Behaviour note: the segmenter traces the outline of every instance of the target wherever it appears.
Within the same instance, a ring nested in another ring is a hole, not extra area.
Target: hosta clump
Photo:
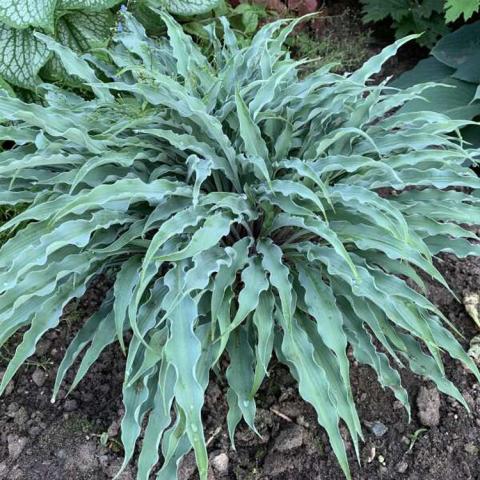
[[[433,112],[399,113],[397,108],[429,86],[417,86],[398,92],[385,86],[366,83],[405,40],[387,48],[350,76],[338,76],[327,66],[306,76],[302,71],[303,61],[293,61],[281,47],[295,23],[280,21],[262,27],[248,48],[239,49],[225,20],[223,43],[208,29],[215,57],[208,61],[168,14],[159,12],[168,28],[169,41],[148,40],[142,29],[127,13],[114,46],[99,59],[81,57],[45,37],[39,37],[61,58],[68,72],[82,79],[95,96],[88,101],[49,85],[45,105],[26,104],[15,98],[0,97],[0,112],[12,125],[0,127],[3,138],[16,142],[16,148],[0,153],[1,204],[30,206],[0,229],[18,229],[0,251],[0,345],[20,330],[24,335],[0,385],[2,392],[45,332],[57,326],[65,303],[83,294],[98,273],[114,272],[114,284],[98,312],[86,321],[66,351],[54,389],[54,398],[67,371],[83,352],[73,389],[106,346],[117,340],[127,355],[123,395],[126,409],[121,428],[126,464],[131,458],[144,421],[147,425],[138,461],[138,479],[146,479],[160,459],[159,479],[174,479],[180,459],[193,447],[202,480],[207,478],[207,456],[201,412],[210,371],[228,361],[228,426],[231,437],[242,418],[255,430],[255,395],[266,375],[273,354],[292,371],[303,399],[312,404],[346,475],[350,475],[339,423],[346,424],[356,451],[362,434],[350,387],[347,349],[350,345],[355,359],[374,368],[380,381],[409,409],[397,369],[403,365],[435,382],[439,389],[464,403],[461,394],[445,376],[441,357],[444,350],[467,365],[478,378],[479,372],[448,328],[441,312],[424,297],[420,270],[446,286],[431,257],[444,250],[462,257],[480,253],[475,235],[459,224],[480,223],[480,181],[469,168],[477,154],[451,133],[465,124]],[[96,74],[100,70],[111,80],[102,83]]]

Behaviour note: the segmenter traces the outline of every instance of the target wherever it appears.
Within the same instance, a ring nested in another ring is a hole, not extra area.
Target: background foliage
[[[106,47],[115,27],[115,16],[111,9],[123,0],[0,0],[0,81],[5,81],[15,86],[30,90],[35,89],[41,79],[52,82],[67,80],[63,67],[40,40],[35,35],[35,31],[43,32],[53,36],[62,44],[79,53],[83,53],[96,48]],[[140,12],[149,5],[166,7],[172,14],[184,16],[202,14],[211,10],[220,2],[217,0],[137,0],[136,7]]]
[[[462,119],[471,120],[480,116],[480,20],[472,24],[464,26],[441,39],[431,51],[431,57],[421,61],[411,70],[401,75],[392,85],[399,88],[409,88],[416,84],[428,81],[438,82],[438,85],[423,92],[421,98],[412,100],[402,107],[402,112],[413,112],[427,109],[448,115],[454,119]],[[465,139],[479,146],[480,142],[480,128],[476,125],[469,125],[463,132]]]
[[[423,33],[417,40],[418,44],[428,47],[432,47],[438,39],[449,31],[447,24],[461,18],[468,20],[480,7],[480,0],[434,0],[361,0],[363,7],[363,18],[365,22],[378,22],[386,19],[391,20],[396,37],[400,38],[411,33]]]

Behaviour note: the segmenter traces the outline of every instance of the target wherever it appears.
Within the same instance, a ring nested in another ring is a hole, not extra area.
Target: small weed
[[[408,449],[407,452],[410,452],[413,448],[415,444],[421,435],[423,435],[428,430],[425,428],[421,428],[417,430],[413,433],[414,434],[409,435],[410,439],[410,444]]]
[[[0,226],[7,222],[9,220],[14,217],[20,213],[22,209],[16,207],[8,206],[0,206]],[[10,232],[0,232],[0,245],[4,244],[13,234]]]

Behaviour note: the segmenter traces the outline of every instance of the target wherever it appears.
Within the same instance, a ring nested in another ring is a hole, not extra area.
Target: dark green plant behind
[[[228,427],[231,438],[242,419],[255,431],[255,395],[268,372],[272,354],[289,368],[304,399],[313,405],[346,477],[351,477],[339,423],[347,425],[357,456],[362,432],[350,385],[348,346],[357,360],[374,368],[382,385],[389,388],[410,413],[408,399],[397,369],[405,366],[435,382],[439,389],[467,405],[456,387],[445,376],[441,358],[443,351],[462,361],[479,378],[479,371],[455,338],[441,312],[426,299],[419,269],[446,286],[432,259],[442,250],[463,257],[480,253],[476,235],[459,224],[480,223],[480,180],[465,164],[479,153],[464,146],[451,132],[464,125],[436,112],[398,113],[398,107],[423,91],[422,85],[394,94],[384,85],[370,85],[369,80],[408,38],[394,44],[349,76],[336,75],[327,65],[304,77],[298,74],[304,61],[292,61],[282,45],[296,23],[282,20],[262,27],[248,47],[240,48],[225,19],[222,43],[209,26],[213,57],[210,63],[169,14],[157,10],[167,27],[169,40],[153,41],[130,15],[125,13],[123,27],[106,58],[82,57],[45,36],[37,37],[59,56],[66,70],[91,88],[93,99],[88,100],[49,85],[44,107],[0,95],[0,114],[13,124],[0,127],[2,137],[16,143],[15,149],[0,153],[0,205],[28,204],[28,208],[1,227],[0,231],[19,230],[0,250],[0,347],[17,332],[24,334],[0,384],[2,392],[45,332],[58,326],[64,305],[83,294],[98,274],[108,271],[115,275],[114,284],[97,313],[87,320],[69,346],[59,368],[53,396],[54,400],[67,371],[82,357],[71,388],[75,388],[105,347],[117,341],[127,356],[123,394],[125,412],[121,427],[126,464],[131,460],[144,423],[146,427],[138,460],[138,480],[146,480],[163,454],[157,480],[174,480],[180,459],[193,447],[201,479],[206,480],[208,459],[201,414],[210,371],[215,368],[228,381]],[[111,80],[102,83],[95,74],[100,69]],[[134,334],[127,344],[124,333]]]
[[[480,20],[472,24],[466,25],[441,39],[432,50],[429,58],[421,61],[412,69],[404,73],[391,84],[395,87],[407,88],[422,82],[433,81],[439,83],[426,90],[421,96],[406,103],[402,108],[402,112],[413,112],[427,109],[448,115],[453,119],[474,120],[480,116]],[[476,146],[480,146],[480,126],[472,123],[463,129],[464,138]]]
[[[363,17],[365,22],[377,22],[390,19],[397,38],[413,33],[423,33],[416,41],[421,45],[431,48],[439,38],[449,32],[448,24],[462,18],[466,21],[480,8],[480,0],[361,0]]]

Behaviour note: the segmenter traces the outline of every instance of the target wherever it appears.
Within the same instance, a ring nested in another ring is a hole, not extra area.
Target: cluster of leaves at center
[[[349,76],[334,74],[328,65],[307,75],[302,71],[306,61],[293,61],[282,47],[296,23],[280,21],[263,26],[248,47],[240,48],[226,20],[222,43],[211,26],[207,28],[214,55],[209,61],[168,14],[157,10],[168,28],[169,40],[151,41],[137,22],[125,13],[124,25],[107,57],[86,59],[44,36],[38,37],[59,56],[69,74],[79,77],[93,92],[90,101],[49,85],[42,107],[1,95],[0,112],[13,125],[0,127],[1,136],[15,143],[15,148],[0,153],[0,204],[29,206],[0,229],[17,228],[18,233],[0,249],[0,346],[18,331],[25,332],[0,386],[2,392],[43,334],[58,325],[64,305],[83,294],[93,279],[107,271],[115,280],[99,311],[86,321],[66,351],[57,376],[54,399],[69,368],[84,353],[71,388],[75,387],[106,346],[117,340],[127,355],[123,397],[126,411],[121,425],[126,464],[131,458],[144,421],[146,426],[138,462],[138,480],[147,480],[163,452],[157,480],[173,480],[180,460],[193,447],[202,480],[207,478],[207,453],[201,415],[210,370],[221,368],[220,357],[228,359],[228,427],[233,442],[235,429],[242,418],[255,431],[255,396],[268,371],[273,354],[290,369],[302,397],[313,406],[345,474],[349,476],[347,457],[339,426],[342,421],[350,432],[356,453],[362,433],[350,386],[348,345],[359,362],[372,366],[381,382],[409,409],[397,368],[405,366],[435,382],[440,389],[465,404],[457,388],[445,377],[441,357],[442,350],[465,363],[478,377],[479,372],[448,328],[440,311],[424,297],[421,270],[446,286],[431,257],[444,250],[462,256],[480,253],[475,234],[458,224],[480,223],[480,180],[466,165],[479,155],[449,133],[464,125],[436,112],[400,113],[397,108],[432,85],[428,84],[398,91],[383,84],[371,86],[368,81],[407,39],[387,48]],[[102,82],[96,77],[99,70],[110,80]]]

